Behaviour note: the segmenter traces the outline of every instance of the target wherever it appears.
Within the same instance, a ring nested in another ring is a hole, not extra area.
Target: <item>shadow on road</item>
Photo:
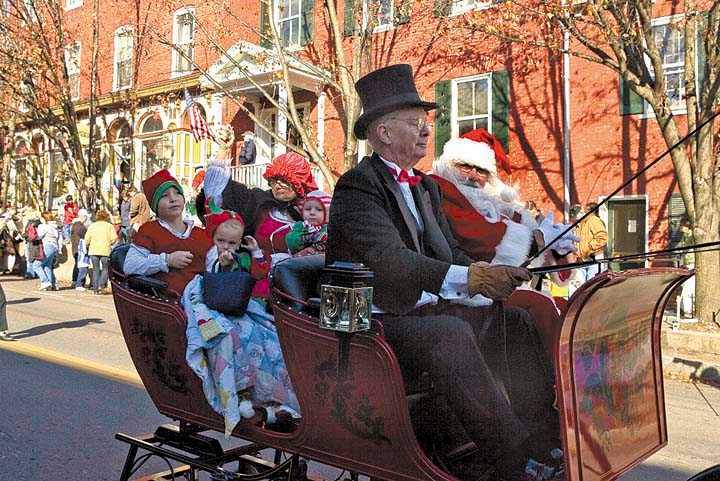
[[[40,300],[40,298],[38,297],[25,297],[25,298],[7,301],[7,305],[20,304],[24,304],[34,302]]]
[[[689,472],[680,470],[665,466],[654,465],[647,462],[642,464],[620,478],[619,481],[683,481],[687,480],[702,469],[698,468],[696,472]]]
[[[37,326],[21,331],[11,333],[12,337],[17,340],[36,336],[62,329],[68,329],[84,327],[91,324],[105,324],[104,320],[97,318],[87,318],[73,321],[68,321],[52,324],[48,324]]]

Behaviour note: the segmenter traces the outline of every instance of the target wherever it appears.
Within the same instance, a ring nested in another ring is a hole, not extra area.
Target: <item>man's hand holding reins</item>
[[[477,262],[470,265],[468,272],[468,292],[470,297],[480,294],[487,298],[494,300],[502,300],[507,298],[511,295],[513,291],[523,283],[531,279],[531,274],[526,268],[500,265],[491,265],[485,262]]]

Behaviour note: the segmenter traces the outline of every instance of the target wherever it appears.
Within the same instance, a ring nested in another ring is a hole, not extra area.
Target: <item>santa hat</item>
[[[481,143],[465,138],[455,138],[446,142],[444,146],[442,155],[438,158],[438,162],[450,164],[466,164],[486,170],[492,175],[496,176],[497,172],[495,158],[495,153],[489,145],[485,143]]]
[[[322,206],[324,210],[324,217],[326,223],[328,219],[329,210],[332,199],[330,195],[323,191],[319,190],[315,190],[307,194],[304,200],[303,204],[309,200],[313,199],[319,201]]]
[[[151,209],[157,213],[157,206],[164,193],[170,188],[175,188],[180,194],[184,196],[184,193],[182,188],[176,179],[172,176],[168,170],[164,169],[157,172],[150,177],[142,181],[142,190],[149,202]]]
[[[221,210],[221,211],[208,214],[204,216],[206,233],[210,239],[212,239],[217,228],[226,221],[233,220],[239,221],[245,227],[245,223],[241,215],[232,211],[226,210]]]
[[[277,156],[268,166],[263,176],[268,182],[275,180],[281,180],[290,184],[295,192],[300,198],[305,197],[306,193],[317,190],[317,186],[312,175],[309,163],[304,157],[294,152],[288,152]]]
[[[490,133],[485,129],[479,128],[467,132],[460,137],[477,142],[486,144],[490,146],[494,153],[494,160],[498,162],[504,171],[509,174],[511,173],[511,169],[510,164],[502,144],[500,140],[494,135]]]

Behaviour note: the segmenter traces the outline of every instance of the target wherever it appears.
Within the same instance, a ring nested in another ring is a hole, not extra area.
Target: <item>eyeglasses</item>
[[[427,119],[422,118],[410,119],[398,117],[388,117],[388,119],[400,120],[414,127],[419,131],[421,131],[428,127],[428,129],[432,128],[432,122],[428,122]]]
[[[491,173],[488,170],[478,167],[466,164],[457,164],[456,167],[460,170],[467,172],[474,172],[479,174],[488,175]]]
[[[268,183],[272,189],[290,191],[294,191],[293,186],[283,181],[277,180],[272,180]]]

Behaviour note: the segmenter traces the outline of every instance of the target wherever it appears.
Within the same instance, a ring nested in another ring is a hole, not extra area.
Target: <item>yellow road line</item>
[[[0,341],[0,349],[12,352],[70,368],[79,371],[95,375],[112,380],[120,382],[145,389],[137,373],[116,368],[44,348],[17,341]]]

